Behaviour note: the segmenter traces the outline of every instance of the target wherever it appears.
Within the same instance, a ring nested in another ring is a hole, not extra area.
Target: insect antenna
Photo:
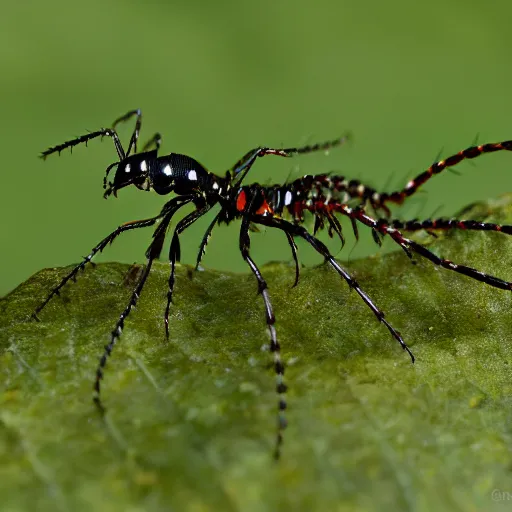
[[[113,140],[119,159],[122,160],[126,157],[123,147],[115,130],[111,129],[103,129],[77,137],[74,139],[52,147],[42,152],[40,156],[42,159],[46,159],[50,155],[54,153],[60,154],[62,151],[68,148],[72,149],[73,147],[83,143],[87,144],[91,140],[100,137],[108,136]]]
[[[140,109],[136,109],[131,111],[120,117],[113,122],[112,129],[115,130],[118,124],[124,123],[129,120],[134,116],[136,116],[136,121],[135,125],[134,130],[131,136],[126,156],[130,155],[133,147],[134,153],[137,153],[137,144],[140,133],[141,126],[142,120],[142,114]]]

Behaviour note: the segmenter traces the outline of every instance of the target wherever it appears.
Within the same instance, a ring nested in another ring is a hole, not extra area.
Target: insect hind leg
[[[380,310],[367,293],[361,288],[359,284],[347,271],[342,268],[330,253],[325,244],[311,234],[302,226],[291,223],[283,219],[260,215],[251,217],[251,221],[270,227],[274,227],[300,237],[307,241],[318,253],[322,255],[325,259],[338,274],[342,278],[345,280],[350,288],[355,290],[367,306],[373,313],[379,322],[385,325],[385,326],[393,337],[408,354],[414,364],[415,358],[413,354],[402,338],[401,335],[385,318],[384,312]]]
[[[287,426],[287,422],[285,412],[287,408],[287,404],[285,396],[287,391],[287,387],[284,381],[285,367],[281,358],[281,348],[277,338],[275,326],[275,317],[269,295],[267,283],[258,267],[251,257],[249,251],[250,247],[249,224],[247,217],[242,222],[240,233],[240,249],[242,256],[249,266],[257,280],[258,284],[258,292],[262,297],[264,302],[267,327],[270,335],[270,342],[269,347],[274,359],[274,369],[276,377],[276,390],[278,397],[278,404],[277,408],[278,414],[277,429],[274,453],[274,457],[276,460],[280,458],[281,450],[281,446],[283,442],[283,432]]]

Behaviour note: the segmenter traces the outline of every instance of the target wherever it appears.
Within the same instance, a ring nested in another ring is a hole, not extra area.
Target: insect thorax
[[[198,190],[204,190],[208,185],[210,178],[208,171],[198,162],[194,159],[185,155],[172,153],[158,158],[154,166],[150,169],[151,183],[153,189],[159,194],[164,195],[173,191],[180,195],[193,194]]]

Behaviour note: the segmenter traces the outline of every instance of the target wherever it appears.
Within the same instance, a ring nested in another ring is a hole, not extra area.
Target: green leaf
[[[253,276],[205,271],[191,274],[189,267],[179,265],[170,325],[170,342],[165,341],[162,317],[167,294],[168,264],[156,264],[136,309],[128,319],[122,336],[106,366],[102,394],[107,413],[103,420],[91,401],[96,364],[117,318],[127,302],[139,269],[115,263],[90,268],[42,311],[39,322],[29,320],[30,313],[71,268],[42,270],[0,301],[0,334],[2,376],[0,419],[0,485],[2,510],[241,510],[245,511],[306,510],[500,510],[511,491],[512,343],[511,293],[482,284],[414,256],[414,266],[402,251],[372,257],[345,265],[409,343],[417,359],[414,365],[360,299],[327,265],[302,270],[299,286],[292,288],[295,270],[288,263],[263,266],[277,318],[276,325],[286,369],[289,428],[285,432],[282,460],[272,461],[277,401],[271,355],[261,348],[268,344],[263,305]],[[453,231],[434,240],[431,236],[417,237],[437,254],[511,281],[512,237],[499,233]],[[466,209],[464,217],[512,224],[512,195]]]

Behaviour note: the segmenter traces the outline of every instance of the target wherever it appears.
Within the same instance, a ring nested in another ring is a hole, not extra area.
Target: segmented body
[[[380,244],[382,237],[388,236],[410,256],[414,253],[441,267],[504,290],[512,290],[512,283],[438,256],[419,243],[405,236],[403,232],[423,230],[433,233],[438,230],[454,229],[499,232],[512,235],[512,226],[457,219],[434,219],[402,221],[390,218],[389,203],[401,204],[433,176],[465,159],[473,159],[483,154],[503,150],[512,152],[512,140],[470,147],[434,164],[407,183],[403,189],[389,193],[382,193],[356,180],[350,180],[342,176],[327,174],[307,175],[289,183],[265,186],[259,184],[241,185],[257,158],[271,155],[285,157],[317,151],[325,151],[342,144],[346,136],[323,143],[297,148],[277,149],[261,147],[250,150],[222,177],[212,173],[191,157],[174,153],[157,156],[162,137],[156,133],[139,153],[137,147],[142,118],[140,110],[133,110],[116,120],[112,127],[87,134],[46,150],[42,158],[99,137],[108,137],[113,140],[119,159],[107,167],[104,181],[105,197],[116,196],[119,189],[132,185],[144,191],[152,190],[161,195],[175,194],[155,217],[126,223],[120,226],[95,246],[87,257],[63,278],[34,312],[35,319],[52,298],[90,262],[97,253],[102,251],[125,231],[156,225],[151,242],[146,252],[147,264],[137,277],[137,281],[127,306],[120,315],[100,358],[94,382],[94,400],[100,411],[105,411],[100,396],[100,386],[107,361],[121,335],[126,319],[138,301],[154,260],[160,256],[168,228],[175,214],[184,206],[192,203],[196,208],[175,225],[169,250],[170,272],[166,307],[164,315],[165,331],[169,336],[169,313],[174,288],[176,262],[180,260],[180,234],[215,206],[220,204],[220,209],[208,227],[200,244],[196,268],[200,262],[213,229],[219,223],[240,222],[239,246],[241,254],[255,277],[264,303],[266,323],[270,336],[269,347],[273,355],[276,384],[278,417],[275,456],[279,457],[283,431],[286,426],[285,412],[287,405],[285,398],[287,387],[284,381],[285,367],[281,360],[281,348],[275,328],[275,319],[266,281],[250,254],[250,227],[260,225],[280,230],[286,235],[296,266],[296,285],[300,276],[295,238],[301,238],[312,246],[361,299],[414,361],[414,357],[401,336],[386,319],[383,312],[314,234],[325,227],[330,236],[336,235],[344,242],[340,218],[347,217],[357,238],[359,225],[370,228],[375,241]],[[115,128],[118,124],[135,117],[137,121],[126,152],[120,141]],[[304,221],[310,214],[314,220],[313,233],[306,229]],[[115,179],[110,183],[107,176],[115,168]]]
[[[306,211],[318,215],[336,211],[336,207],[342,204],[352,204],[356,199],[360,205],[369,202],[377,205],[381,197],[374,189],[367,187],[357,180],[348,180],[342,176],[320,174],[318,175],[306,175],[294,181],[284,185],[262,186],[250,185],[243,187],[237,191],[235,200],[230,200],[231,205],[236,203],[236,211],[243,213],[247,205],[247,198],[257,191],[254,208],[257,215],[273,215],[289,217],[296,223],[304,222],[304,215]]]

